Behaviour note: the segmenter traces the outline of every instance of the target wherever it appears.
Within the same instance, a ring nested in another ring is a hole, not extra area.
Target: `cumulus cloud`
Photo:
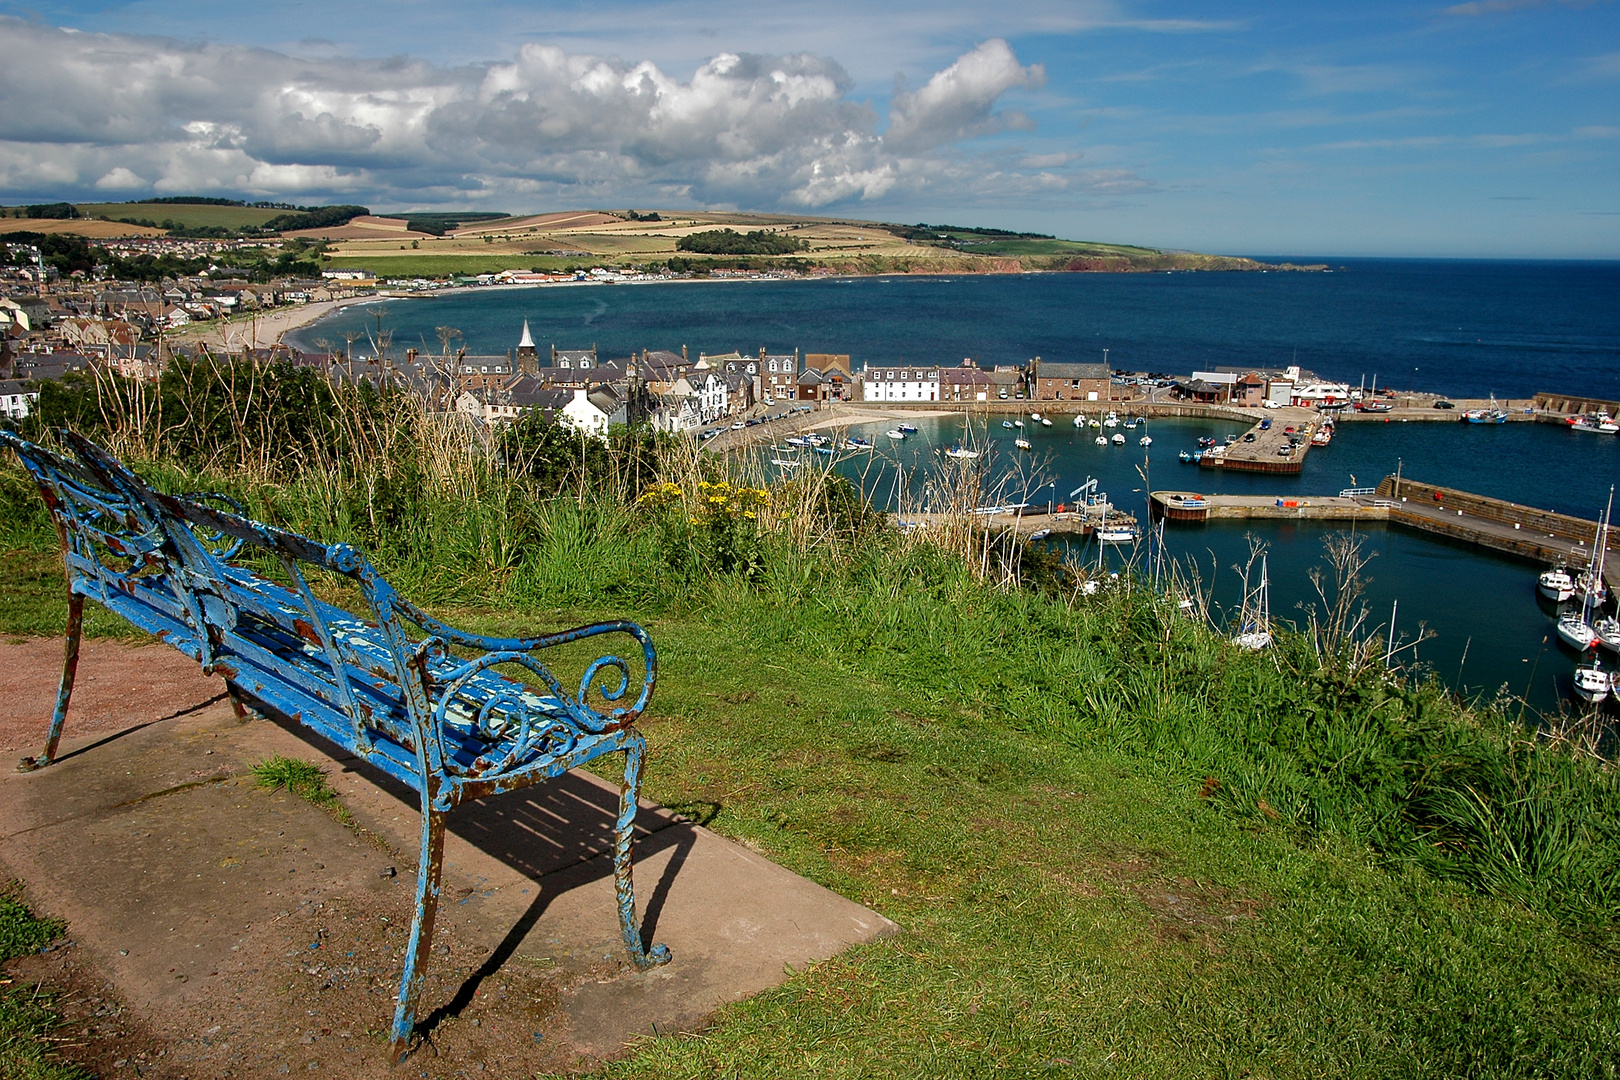
[[[1039,171],[1061,162],[1052,156],[965,169],[963,142],[996,132],[1033,126],[1021,112],[998,108],[1009,91],[1042,87],[1043,68],[1022,65],[1005,40],[987,40],[930,78],[919,90],[897,92],[885,122],[870,105],[852,97],[852,80],[835,61],[810,54],[713,56],[682,81],[649,63],[570,53],[551,45],[525,44],[510,61],[447,67],[419,60],[303,56],[218,44],[187,44],[159,38],[70,32],[0,17],[8,61],[0,70],[0,184],[13,191],[59,189],[218,193],[280,198],[341,196],[422,205],[513,199],[583,202],[681,200],[710,204],[815,207],[967,182],[976,174],[1002,176],[1010,189],[1047,188],[1070,180]]]

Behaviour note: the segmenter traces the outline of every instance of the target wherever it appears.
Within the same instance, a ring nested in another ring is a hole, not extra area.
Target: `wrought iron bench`
[[[88,597],[199,661],[206,674],[221,673],[239,716],[247,706],[303,725],[415,790],[421,798],[421,826],[415,910],[392,1029],[391,1055],[397,1063],[409,1052],[440,889],[445,814],[462,802],[544,781],[602,755],[623,752],[625,763],[613,855],[619,921],[625,947],[640,970],[668,962],[665,945],[644,946],[635,910],[632,880],[632,830],[645,742],[633,726],[655,689],[656,655],[648,634],[634,622],[607,622],[536,637],[503,638],[467,633],[441,623],[401,597],[356,548],[328,545],[247,519],[231,499],[216,495],[171,496],[154,491],[99,446],[70,431],[61,433],[76,462],[0,429],[0,442],[14,450],[35,479],[61,539],[69,593],[65,656],[58,698],[44,750],[19,768],[48,766],[55,757],[75,677],[84,601]],[[547,648],[608,634],[626,634],[640,650],[640,663],[608,653],[585,665],[576,693],[533,655]],[[308,565],[352,580],[370,612],[367,619],[317,599],[302,571]],[[639,695],[625,707],[633,671],[640,675]],[[240,564],[255,558],[281,581]]]

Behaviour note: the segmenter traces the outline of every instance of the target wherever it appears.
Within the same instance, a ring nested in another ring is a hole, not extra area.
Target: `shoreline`
[[[194,333],[183,329],[169,336],[171,340],[210,345],[221,349],[262,348],[278,345],[288,333],[308,327],[329,315],[348,307],[390,299],[377,296],[355,297],[317,302],[286,308],[277,308],[263,315],[237,318],[227,322],[206,324]]]

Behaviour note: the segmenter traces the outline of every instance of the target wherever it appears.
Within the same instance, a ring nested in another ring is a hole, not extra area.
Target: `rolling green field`
[[[82,215],[113,220],[131,219],[143,222],[150,221],[159,225],[168,220],[186,228],[217,227],[236,229],[261,226],[273,218],[289,212],[283,210],[230,206],[178,204],[102,203],[98,204],[77,204],[77,208]]]
[[[527,270],[533,269],[556,270],[611,264],[613,260],[606,260],[588,255],[573,259],[539,255],[511,254],[424,255],[412,252],[407,254],[347,255],[333,257],[321,265],[331,269],[364,269],[386,278],[440,278],[495,273],[508,269]]]

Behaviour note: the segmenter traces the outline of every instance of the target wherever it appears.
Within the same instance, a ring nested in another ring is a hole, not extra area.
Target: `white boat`
[[[1020,429],[1024,427],[1024,421],[1020,419],[1013,421],[1013,426]]]
[[[1138,441],[1139,446],[1146,447],[1150,447],[1153,441],[1151,436],[1143,435]]]
[[[896,429],[905,434],[915,434],[918,430],[916,426],[908,423],[902,423],[897,425]]]
[[[1107,446],[1109,441],[1107,437],[1099,434],[1094,441],[1097,446]]]
[[[1608,697],[1611,686],[1611,674],[1603,669],[1598,659],[1594,656],[1588,661],[1578,666],[1575,670],[1573,680],[1573,692],[1582,700],[1594,705],[1600,704]]]
[[[976,459],[980,456],[980,452],[958,445],[954,445],[946,450],[946,455],[952,458],[972,460]]]
[[[1098,526],[1095,531],[1096,539],[1101,543],[1135,543],[1140,537],[1139,531],[1134,522],[1125,523],[1108,523]]]
[[[1073,421],[1073,426],[1076,428],[1083,428],[1086,424],[1086,417],[1082,414],[1077,414]]]
[[[1053,426],[1050,418],[1041,418],[1041,424],[1046,427],[1050,427]]]
[[[1604,516],[1598,526],[1593,549],[1595,553],[1593,564],[1576,580],[1577,591],[1582,593],[1582,603],[1579,610],[1566,613],[1557,620],[1557,633],[1560,639],[1573,648],[1582,652],[1596,648],[1601,642],[1593,624],[1599,615],[1598,597],[1601,593],[1608,530],[1611,516],[1614,490],[1612,486]],[[1582,590],[1582,579],[1591,586]]]
[[[1620,655],[1620,618],[1610,617],[1597,620],[1592,626],[1601,646]]]
[[[1575,650],[1583,652],[1596,647],[1600,641],[1594,628],[1587,620],[1583,611],[1570,611],[1559,617],[1556,627],[1558,637]]]
[[[1135,430],[1138,425],[1137,419],[1133,418],[1127,420],[1124,426],[1128,430]]]
[[[1103,422],[1104,427],[1113,428],[1119,426],[1120,422],[1117,413],[1110,411],[1107,415]]]
[[[885,433],[888,438],[898,441],[906,439],[906,434],[896,429],[891,429]]]
[[[1268,648],[1272,642],[1269,618],[1269,588],[1266,556],[1262,555],[1260,581],[1254,589],[1249,589],[1245,570],[1245,594],[1240,615],[1238,632],[1233,638],[1233,643],[1241,648],[1256,651]]]
[[[1038,421],[1042,419],[1042,414],[1037,411],[1030,414],[1030,419]]]
[[[1594,607],[1600,607],[1608,600],[1608,590],[1603,581],[1590,569],[1575,576],[1574,587],[1575,599],[1584,604],[1589,598]]]
[[[1004,420],[1002,423],[1002,427],[1009,430],[1013,428],[1014,424],[1010,421]]]
[[[1538,578],[1538,590],[1549,599],[1560,603],[1572,599],[1575,589],[1575,581],[1566,568],[1560,565],[1541,573]]]
[[[1029,540],[1034,541],[1049,538],[1051,534],[1051,528],[1042,528],[1030,533]]]
[[[1102,426],[1102,421],[1094,416],[1088,422],[1088,426],[1093,429],[1100,429]]]
[[[1025,438],[1020,437],[1015,440],[1014,446],[1020,450],[1028,451],[1032,449],[1031,443]]]
[[[798,468],[801,464],[799,461],[779,458],[773,458],[771,461],[772,464],[781,468],[789,469]]]
[[[1595,414],[1577,416],[1568,418],[1567,423],[1572,430],[1586,431],[1595,433],[1614,434],[1620,431],[1620,425],[1607,412],[1601,411]]]
[[[1112,441],[1114,445],[1124,445],[1126,440],[1124,435],[1120,433],[1115,433],[1112,437]]]

